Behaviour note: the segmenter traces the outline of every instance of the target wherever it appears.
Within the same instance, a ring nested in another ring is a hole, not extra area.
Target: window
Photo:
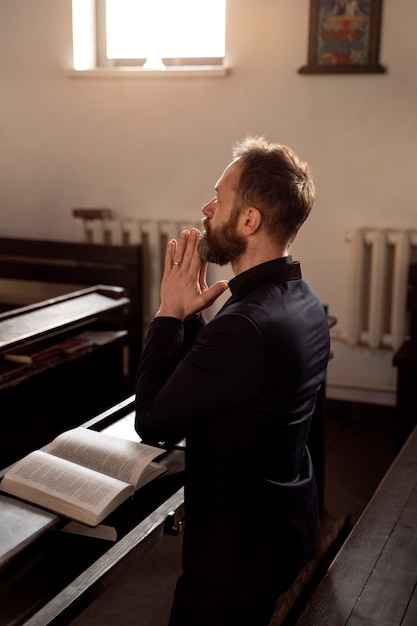
[[[73,9],[74,57],[74,69],[79,70],[90,70],[96,68],[128,68],[132,71],[132,66],[147,70],[154,70],[219,67],[223,66],[225,54],[225,8],[226,0],[72,0]]]

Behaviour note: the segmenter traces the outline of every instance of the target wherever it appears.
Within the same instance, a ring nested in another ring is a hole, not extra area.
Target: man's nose
[[[212,217],[212,216],[214,213],[214,198],[211,200],[206,204],[202,207],[202,213],[207,217]]]

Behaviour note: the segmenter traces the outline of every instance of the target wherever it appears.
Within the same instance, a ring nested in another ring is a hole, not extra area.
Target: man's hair
[[[291,148],[277,143],[272,144],[267,142],[263,137],[253,137],[249,136],[233,145],[233,157],[241,159],[241,171],[236,191],[238,207],[251,206],[256,208],[261,212],[264,224],[270,234],[278,241],[282,243],[290,243],[294,240],[299,229],[310,213],[315,197],[315,189],[308,164],[301,161]]]

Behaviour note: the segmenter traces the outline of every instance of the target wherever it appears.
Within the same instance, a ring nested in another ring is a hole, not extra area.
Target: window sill
[[[223,77],[227,74],[228,70],[227,66],[223,66],[170,66],[163,70],[150,70],[139,67],[103,67],[83,70],[71,69],[65,69],[65,75],[71,78],[115,78],[119,79],[136,78],[140,79],[157,78],[168,79],[166,78]]]

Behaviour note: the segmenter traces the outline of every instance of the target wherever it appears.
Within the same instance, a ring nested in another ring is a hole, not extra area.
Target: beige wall
[[[344,235],[350,227],[369,226],[417,228],[417,2],[413,0],[384,0],[380,62],[388,68],[387,74],[301,76],[296,70],[306,62],[309,0],[228,0],[228,60],[232,71],[226,78],[159,80],[71,79],[63,71],[72,63],[71,0],[0,0],[0,148],[0,235],[66,239],[75,237],[70,212],[74,206],[110,206],[119,216],[199,219],[201,205],[211,196],[213,185],[229,160],[232,141],[248,133],[265,134],[267,138],[289,144],[313,166],[318,193],[315,209],[293,248],[293,254],[302,261],[304,275],[338,320],[333,345],[335,356],[329,368],[329,395],[393,403],[396,371],[391,365],[392,352],[349,348],[336,337],[344,332],[347,301],[347,248]]]

